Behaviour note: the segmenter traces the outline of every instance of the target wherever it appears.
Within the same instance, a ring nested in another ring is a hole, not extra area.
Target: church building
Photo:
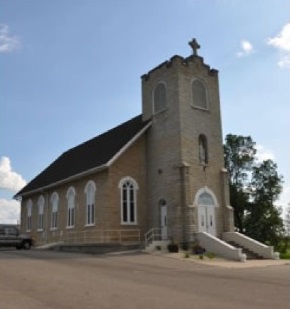
[[[218,71],[205,64],[203,58],[198,55],[199,44],[194,38],[189,44],[193,50],[189,58],[176,55],[141,76],[142,84],[142,114],[112,129],[65,152],[14,196],[21,201],[21,231],[32,235],[37,244],[64,242],[136,242],[145,243],[147,236],[151,233],[161,240],[174,242],[178,244],[193,241],[196,235],[205,235],[212,247],[212,253],[224,234],[234,234],[233,209],[229,203],[228,174],[224,167],[224,160],[219,90]],[[199,240],[203,242],[202,236]]]

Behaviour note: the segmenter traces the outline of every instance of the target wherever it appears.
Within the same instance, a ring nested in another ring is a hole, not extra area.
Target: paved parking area
[[[201,263],[179,258],[172,258],[162,255],[151,255],[143,253],[96,255],[30,250],[32,251],[0,250],[0,309],[80,309],[102,308],[127,309],[160,309],[164,308],[203,309],[246,309],[273,308],[290,309],[290,265],[279,264],[256,267],[223,267],[219,265]]]

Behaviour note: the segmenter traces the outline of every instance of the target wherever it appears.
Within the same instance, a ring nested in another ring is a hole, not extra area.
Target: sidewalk
[[[217,257],[210,259],[206,256],[202,259],[195,255],[191,255],[187,258],[185,258],[185,252],[171,253],[158,251],[154,251],[149,253],[156,256],[157,256],[175,259],[181,260],[187,262],[196,263],[196,264],[212,266],[216,267],[231,268],[244,268],[259,267],[263,267],[283,265],[290,265],[290,260],[274,260],[270,259],[254,260],[248,260],[244,262],[228,260],[223,258]]]

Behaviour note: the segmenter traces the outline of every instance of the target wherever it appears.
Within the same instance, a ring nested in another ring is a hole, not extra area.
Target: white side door
[[[167,206],[161,206],[161,239],[163,240],[167,240],[167,210]]]

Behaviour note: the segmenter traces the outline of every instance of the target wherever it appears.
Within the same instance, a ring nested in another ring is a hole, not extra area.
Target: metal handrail
[[[79,231],[67,230],[57,230],[49,231],[50,236],[49,234],[48,238],[51,242],[55,242],[60,241],[66,243],[111,243],[116,242],[120,243],[131,242],[137,242],[139,245],[141,242],[141,238],[140,229],[94,229],[86,231]]]
[[[156,240],[161,240],[161,228],[151,228],[147,233],[146,232],[144,236],[145,240],[145,245],[146,247],[151,243]]]

